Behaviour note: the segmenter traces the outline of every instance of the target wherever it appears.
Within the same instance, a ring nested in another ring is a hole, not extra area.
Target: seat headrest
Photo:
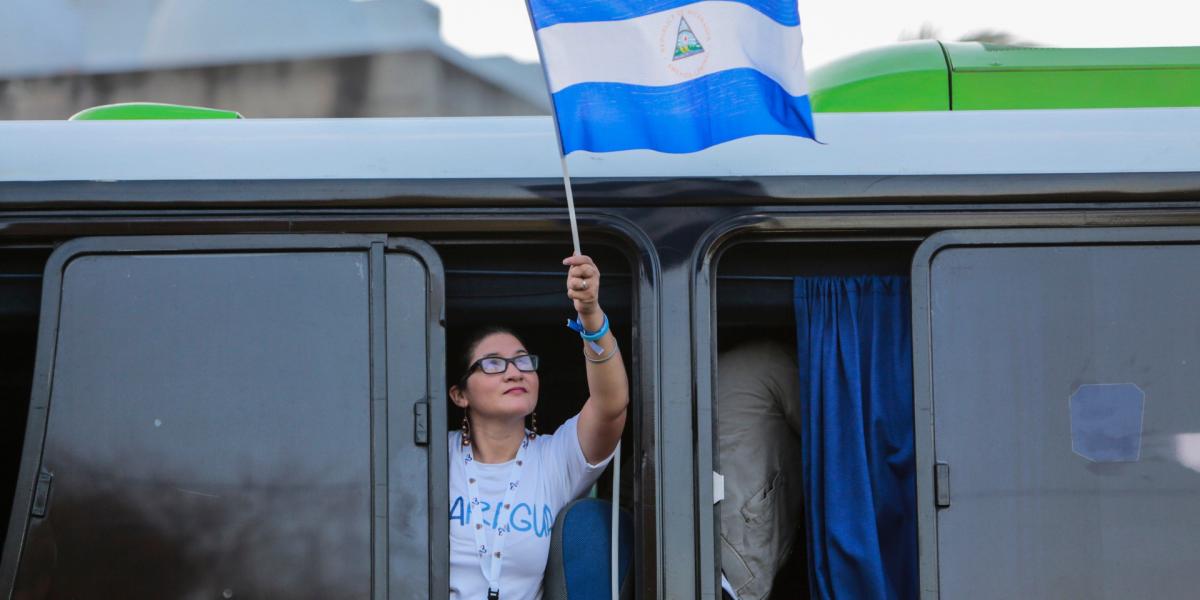
[[[552,530],[550,550],[543,589],[543,600],[611,600],[610,546],[612,511],[610,502],[592,498],[582,498],[572,502],[559,511]],[[622,509],[619,519],[618,583],[622,600],[632,598],[632,584],[628,576],[632,562],[632,518]]]

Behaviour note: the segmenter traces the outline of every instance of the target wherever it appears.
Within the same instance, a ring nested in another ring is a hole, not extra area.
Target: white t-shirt
[[[470,505],[463,459],[460,430],[449,433],[450,600],[486,600],[488,587],[476,548],[474,526],[482,520],[489,544],[496,538],[495,527],[507,525],[512,529],[505,541],[500,579],[500,596],[502,600],[541,599],[542,581],[548,557],[552,527],[558,511],[568,503],[586,492],[604,470],[612,456],[594,466],[588,463],[578,442],[577,415],[566,421],[553,435],[540,435],[532,440],[526,452],[519,485],[508,511],[501,506],[514,461],[496,464],[473,463],[483,510],[475,511]],[[490,570],[490,561],[482,565]]]

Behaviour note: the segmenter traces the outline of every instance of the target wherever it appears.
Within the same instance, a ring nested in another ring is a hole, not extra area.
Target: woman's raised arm
[[[600,272],[591,258],[585,255],[575,255],[563,260],[563,264],[569,267],[567,279],[567,295],[573,302],[584,332],[583,353],[587,363],[587,378],[590,395],[581,412],[578,422],[578,431],[581,447],[588,462],[594,464],[604,460],[613,452],[623,432],[629,401],[629,384],[623,361],[619,354],[616,339],[608,329],[605,315],[599,304]]]

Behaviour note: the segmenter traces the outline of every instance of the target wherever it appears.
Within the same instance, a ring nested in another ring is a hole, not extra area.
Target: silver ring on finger
[[[586,280],[582,280],[580,285],[580,289],[585,291],[588,287],[588,283]]]

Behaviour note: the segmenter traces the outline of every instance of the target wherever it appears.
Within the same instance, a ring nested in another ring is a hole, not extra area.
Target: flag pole
[[[558,131],[557,116],[551,116],[555,123],[556,137],[559,141],[560,159],[564,182],[569,219],[573,244],[574,255],[582,255],[580,243],[572,190],[566,157],[562,152],[561,136]],[[553,99],[551,96],[551,104],[553,107]]]
[[[537,32],[537,27],[529,0],[525,0],[531,28],[546,84],[547,95],[555,130],[555,139],[558,147],[563,177],[574,252],[575,256],[582,254],[580,244],[572,190],[566,157],[564,150],[557,109],[550,86],[550,81],[544,53]],[[619,547],[619,515],[621,443],[619,438],[613,456],[613,480],[610,543],[610,588],[612,600],[619,600],[619,580],[618,569]]]

